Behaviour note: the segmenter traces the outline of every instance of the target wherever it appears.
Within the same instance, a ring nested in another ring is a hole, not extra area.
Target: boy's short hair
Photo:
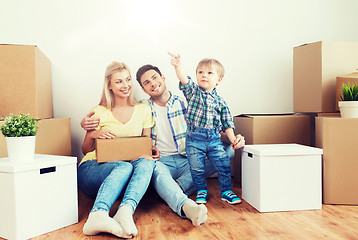
[[[143,74],[148,71],[151,70],[152,70],[156,71],[161,77],[162,75],[158,67],[148,64],[146,65],[145,65],[139,68],[136,74],[136,80],[137,80],[141,87],[143,87],[141,82],[140,80]]]
[[[211,58],[204,58],[206,59],[202,59],[198,64],[196,70],[197,71],[199,67],[204,66],[211,67],[215,67],[218,73],[219,77],[224,77],[225,71],[225,70],[223,66],[218,60]]]

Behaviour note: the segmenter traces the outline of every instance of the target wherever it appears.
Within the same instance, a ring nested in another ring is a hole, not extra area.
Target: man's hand
[[[160,156],[159,150],[155,147],[157,146],[152,146],[152,158],[155,160],[159,160]]]
[[[87,131],[94,130],[99,124],[100,119],[98,118],[91,118],[95,113],[96,112],[91,112],[85,116],[82,120],[81,123],[81,127],[85,130]]]

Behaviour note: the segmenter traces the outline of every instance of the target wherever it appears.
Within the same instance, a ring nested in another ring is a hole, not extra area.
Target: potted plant
[[[38,129],[37,120],[28,114],[26,115],[22,113],[18,115],[11,114],[4,119],[4,124],[0,128],[0,129],[6,140],[8,155],[8,159],[11,161],[25,161],[34,159],[35,149],[36,134]]]
[[[340,98],[340,100],[338,104],[340,109],[341,117],[344,118],[358,118],[358,88],[357,84],[351,84],[349,81],[348,84],[343,83],[341,92],[342,94]]]

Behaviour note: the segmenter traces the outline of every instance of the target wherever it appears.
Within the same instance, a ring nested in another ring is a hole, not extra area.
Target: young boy
[[[217,171],[219,180],[219,187],[221,191],[221,199],[231,204],[236,204],[242,202],[232,190],[230,160],[220,139],[220,131],[224,131],[229,139],[234,150],[244,146],[244,141],[240,135],[235,136],[233,130],[234,126],[230,112],[228,107],[224,100],[218,95],[215,88],[222,81],[224,74],[224,68],[219,61],[212,59],[204,59],[200,61],[196,69],[197,85],[183,73],[181,66],[180,55],[176,55],[169,53],[171,56],[171,64],[175,67],[176,74],[180,81],[180,88],[183,92],[188,102],[186,117],[188,128],[186,140],[186,150],[189,162],[194,185],[197,191],[196,203],[207,203],[207,186],[204,174],[204,161],[207,156],[213,163]]]

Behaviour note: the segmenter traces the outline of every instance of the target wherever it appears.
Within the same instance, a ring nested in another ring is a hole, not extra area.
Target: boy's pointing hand
[[[171,57],[171,64],[174,66],[179,66],[180,64],[180,55],[178,55],[180,54],[176,55],[172,53],[168,52],[168,53]]]

